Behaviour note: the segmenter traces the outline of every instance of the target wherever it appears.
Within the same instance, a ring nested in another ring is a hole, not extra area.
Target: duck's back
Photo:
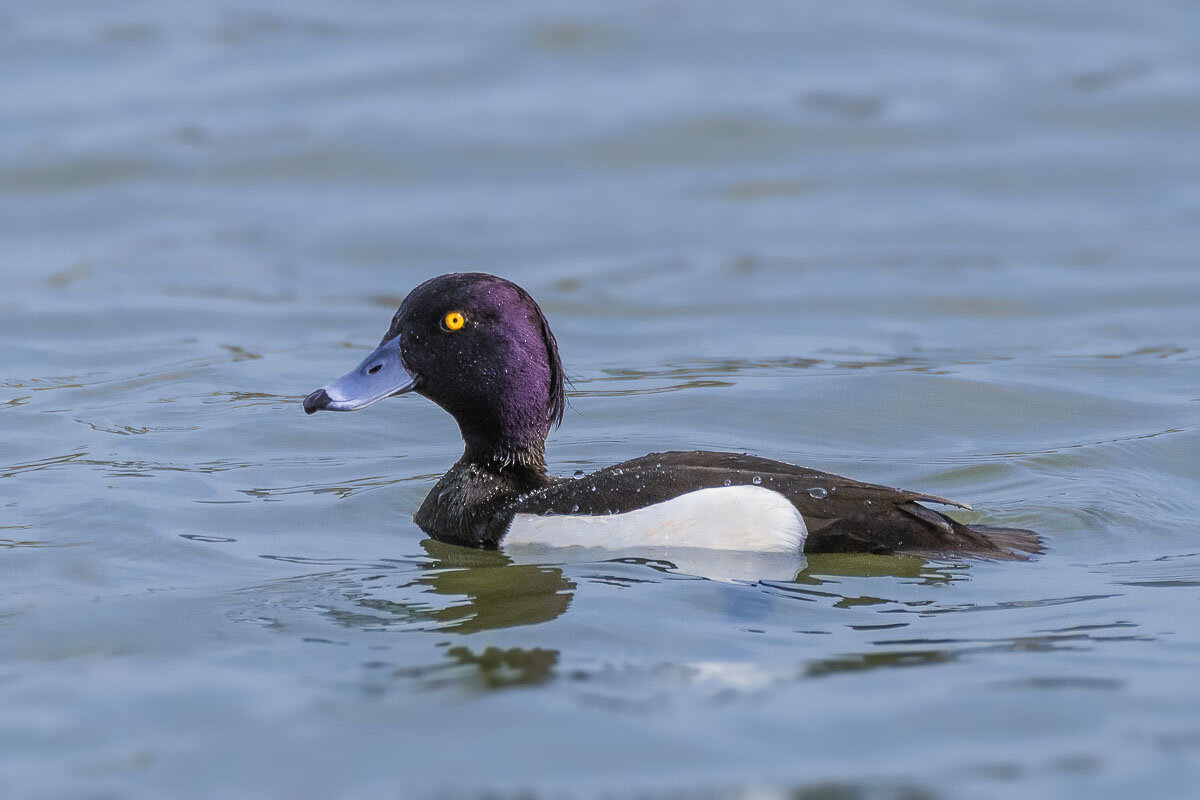
[[[659,524],[659,517],[681,513],[696,532],[698,546],[712,547],[711,538],[721,535],[721,527],[753,531],[767,526],[786,527],[790,507],[799,517],[800,532],[789,529],[779,536],[796,538],[805,552],[853,552],[938,554],[959,553],[997,558],[1019,558],[1038,551],[1038,538],[1032,531],[967,526],[920,504],[930,502],[966,507],[960,504],[924,494],[870,484],[781,462],[743,454],[688,451],[651,454],[573,479],[562,480],[507,503],[502,516],[513,518],[512,531],[525,530],[539,518],[609,519],[620,515],[635,525]],[[508,519],[496,520],[508,528]]]

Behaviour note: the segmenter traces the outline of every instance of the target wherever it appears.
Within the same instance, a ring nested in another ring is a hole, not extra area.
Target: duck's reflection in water
[[[723,582],[755,582],[764,580],[793,581],[806,565],[804,554],[747,552],[696,548],[644,547],[622,550],[615,550],[572,546],[555,548],[532,545],[506,547],[504,552],[514,563],[529,564],[600,564],[608,562],[641,563],[659,571]]]
[[[839,578],[897,577],[915,579],[922,585],[942,584],[966,578],[967,564],[936,564],[918,558],[859,555],[818,556],[809,561],[802,555],[732,552],[690,549],[655,548],[621,551],[574,547],[566,548],[525,547],[494,551],[465,548],[428,539],[420,543],[427,557],[416,561],[420,571],[411,581],[389,590],[377,583],[354,599],[359,609],[370,609],[371,615],[338,614],[344,624],[374,627],[396,619],[445,632],[465,634],[544,623],[558,618],[570,608],[577,585],[567,574],[582,567],[589,581],[604,582],[605,565],[612,566],[612,580],[617,583],[652,582],[675,577],[761,585],[775,590],[843,601],[838,605],[852,605],[862,599],[856,594],[847,594]],[[630,565],[642,566],[641,581],[630,578]]]
[[[804,568],[793,579],[795,583],[812,585],[826,583],[825,578],[870,578],[874,577],[916,579],[920,585],[942,585],[968,578],[968,570],[973,562],[969,560],[933,560],[914,555],[884,555],[853,553],[825,553],[811,556]]]
[[[802,555],[749,553],[663,548],[627,552],[584,548],[513,547],[502,551],[477,550],[425,539],[421,544],[427,558],[418,558],[419,573],[401,588],[401,598],[388,599],[382,586],[356,598],[359,609],[370,609],[376,626],[382,614],[429,630],[466,635],[549,622],[563,615],[570,607],[578,584],[568,574],[603,584],[606,576],[623,585],[631,582],[631,568],[641,574],[636,582],[694,578],[755,586],[757,590],[824,603],[836,608],[890,604],[896,601],[857,592],[867,587],[858,580],[879,577],[917,579],[912,585],[931,585],[966,579],[967,563],[930,562],[920,558],[856,555],[825,555],[806,560]],[[561,661],[558,649],[538,645],[508,648],[462,640],[447,642],[442,663],[396,670],[397,677],[417,677],[430,685],[461,685],[464,678],[481,689],[540,684],[554,677]],[[900,666],[921,661],[953,658],[953,654],[910,652],[869,654],[860,660],[843,659],[812,665],[809,675],[879,666]]]
[[[477,653],[467,646],[455,646],[445,652],[452,663],[446,667],[465,669],[474,668],[474,674],[482,688],[491,689],[536,685],[545,682],[553,677],[559,660],[559,651],[555,649],[514,647],[510,648],[488,647]]]
[[[478,550],[426,540],[421,543],[430,560],[423,564],[423,573],[411,585],[427,587],[428,592],[455,598],[451,605],[424,609],[420,615],[437,623],[440,630],[467,633],[546,622],[563,614],[569,607],[577,584],[564,574],[564,568],[574,564],[641,563],[659,571],[723,581],[794,580],[806,564],[802,555],[748,553],[690,549],[651,548],[628,552],[587,548],[520,547],[497,551]],[[381,610],[378,603],[364,597],[363,604]]]
[[[421,575],[403,587],[407,600],[399,602],[386,599],[375,593],[358,599],[357,604],[375,612],[431,624],[439,632],[468,634],[544,623],[560,617],[570,605],[576,585],[557,564],[517,563],[504,553],[445,544],[429,539],[420,543],[429,560],[419,562]],[[557,648],[476,646],[457,643],[443,651],[447,660],[437,664],[401,668],[394,671],[394,677],[420,680],[426,688],[469,685],[488,690],[540,684],[553,678],[560,658]],[[445,600],[431,599],[432,594]]]
[[[565,574],[573,566],[603,567],[606,563],[625,574],[632,563],[650,568],[646,579],[662,578],[669,574],[725,581],[794,580],[805,563],[802,556],[658,548],[631,552],[578,548],[513,548],[503,551],[476,550],[425,539],[421,544],[428,558],[419,562],[420,574],[403,587],[403,598],[387,599],[388,591],[375,590],[356,599],[359,609],[370,609],[377,626],[380,614],[410,622],[429,623],[440,632],[467,634],[544,623],[560,617],[570,607],[577,584]],[[461,685],[465,669],[471,683],[486,689],[538,684],[554,677],[559,661],[559,650],[547,647],[517,647],[473,646],[456,643],[444,650],[447,660],[439,665],[397,670],[397,677],[417,677],[431,687],[443,684]]]
[[[423,596],[419,602],[397,603],[374,596],[360,597],[358,605],[432,621],[439,630],[465,634],[542,623],[557,618],[569,609],[577,584],[565,574],[573,567],[638,564],[661,574],[735,583],[762,583],[770,586],[791,585],[794,591],[824,584],[833,576],[918,578],[922,584],[938,584],[965,579],[966,565],[934,564],[916,557],[855,555],[817,556],[810,562],[801,554],[760,553],[678,548],[643,548],[627,551],[577,547],[557,548],[525,546],[496,551],[472,549],[428,539],[420,543],[429,560],[420,562],[421,574],[407,585],[450,600],[440,605]],[[598,576],[592,568],[590,577]]]
[[[576,584],[567,578],[559,566],[537,563],[518,563],[503,552],[472,549],[425,539],[421,544],[430,558],[423,575],[414,581],[415,586],[424,586],[432,594],[454,597],[456,601],[446,606],[429,610],[425,616],[437,623],[440,630],[466,633],[536,624],[557,618],[569,608]]]

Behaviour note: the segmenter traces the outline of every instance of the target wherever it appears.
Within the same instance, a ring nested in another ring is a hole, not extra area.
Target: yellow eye
[[[445,315],[442,321],[443,326],[450,331],[457,331],[463,328],[466,320],[462,313],[455,311]]]

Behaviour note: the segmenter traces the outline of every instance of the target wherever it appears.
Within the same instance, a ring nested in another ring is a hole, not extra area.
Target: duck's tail
[[[966,526],[969,531],[986,539],[1000,549],[1009,552],[1014,558],[1023,559],[1044,553],[1041,540],[1036,532],[1026,529],[997,527],[981,525]]]
[[[900,510],[943,531],[946,552],[966,552],[989,558],[1024,560],[1043,552],[1040,537],[1033,531],[1025,529],[996,527],[983,525],[966,525],[946,515],[915,502],[910,501],[898,506]],[[928,495],[920,495],[915,500],[927,502],[935,502],[970,509],[964,504]],[[936,546],[932,548],[918,546],[913,550],[923,550],[929,552],[942,550]]]

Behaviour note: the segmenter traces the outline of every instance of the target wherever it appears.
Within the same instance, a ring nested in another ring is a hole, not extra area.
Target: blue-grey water
[[[1186,797],[1200,776],[1200,6],[1189,0],[758,2],[465,3],[63,1],[0,5],[0,796],[37,798],[530,796],[935,797]],[[430,543],[410,516],[460,450],[455,424],[430,402],[407,396],[354,415],[303,416],[300,397],[353,365],[377,341],[403,294],[426,277],[463,268],[492,271],[522,283],[547,310],[574,386],[565,423],[548,444],[554,471],[569,475],[662,448],[741,450],[972,502],[963,520],[1037,528],[1047,552],[1030,564],[820,556],[764,578],[751,562],[702,565],[554,551],[516,557]]]

